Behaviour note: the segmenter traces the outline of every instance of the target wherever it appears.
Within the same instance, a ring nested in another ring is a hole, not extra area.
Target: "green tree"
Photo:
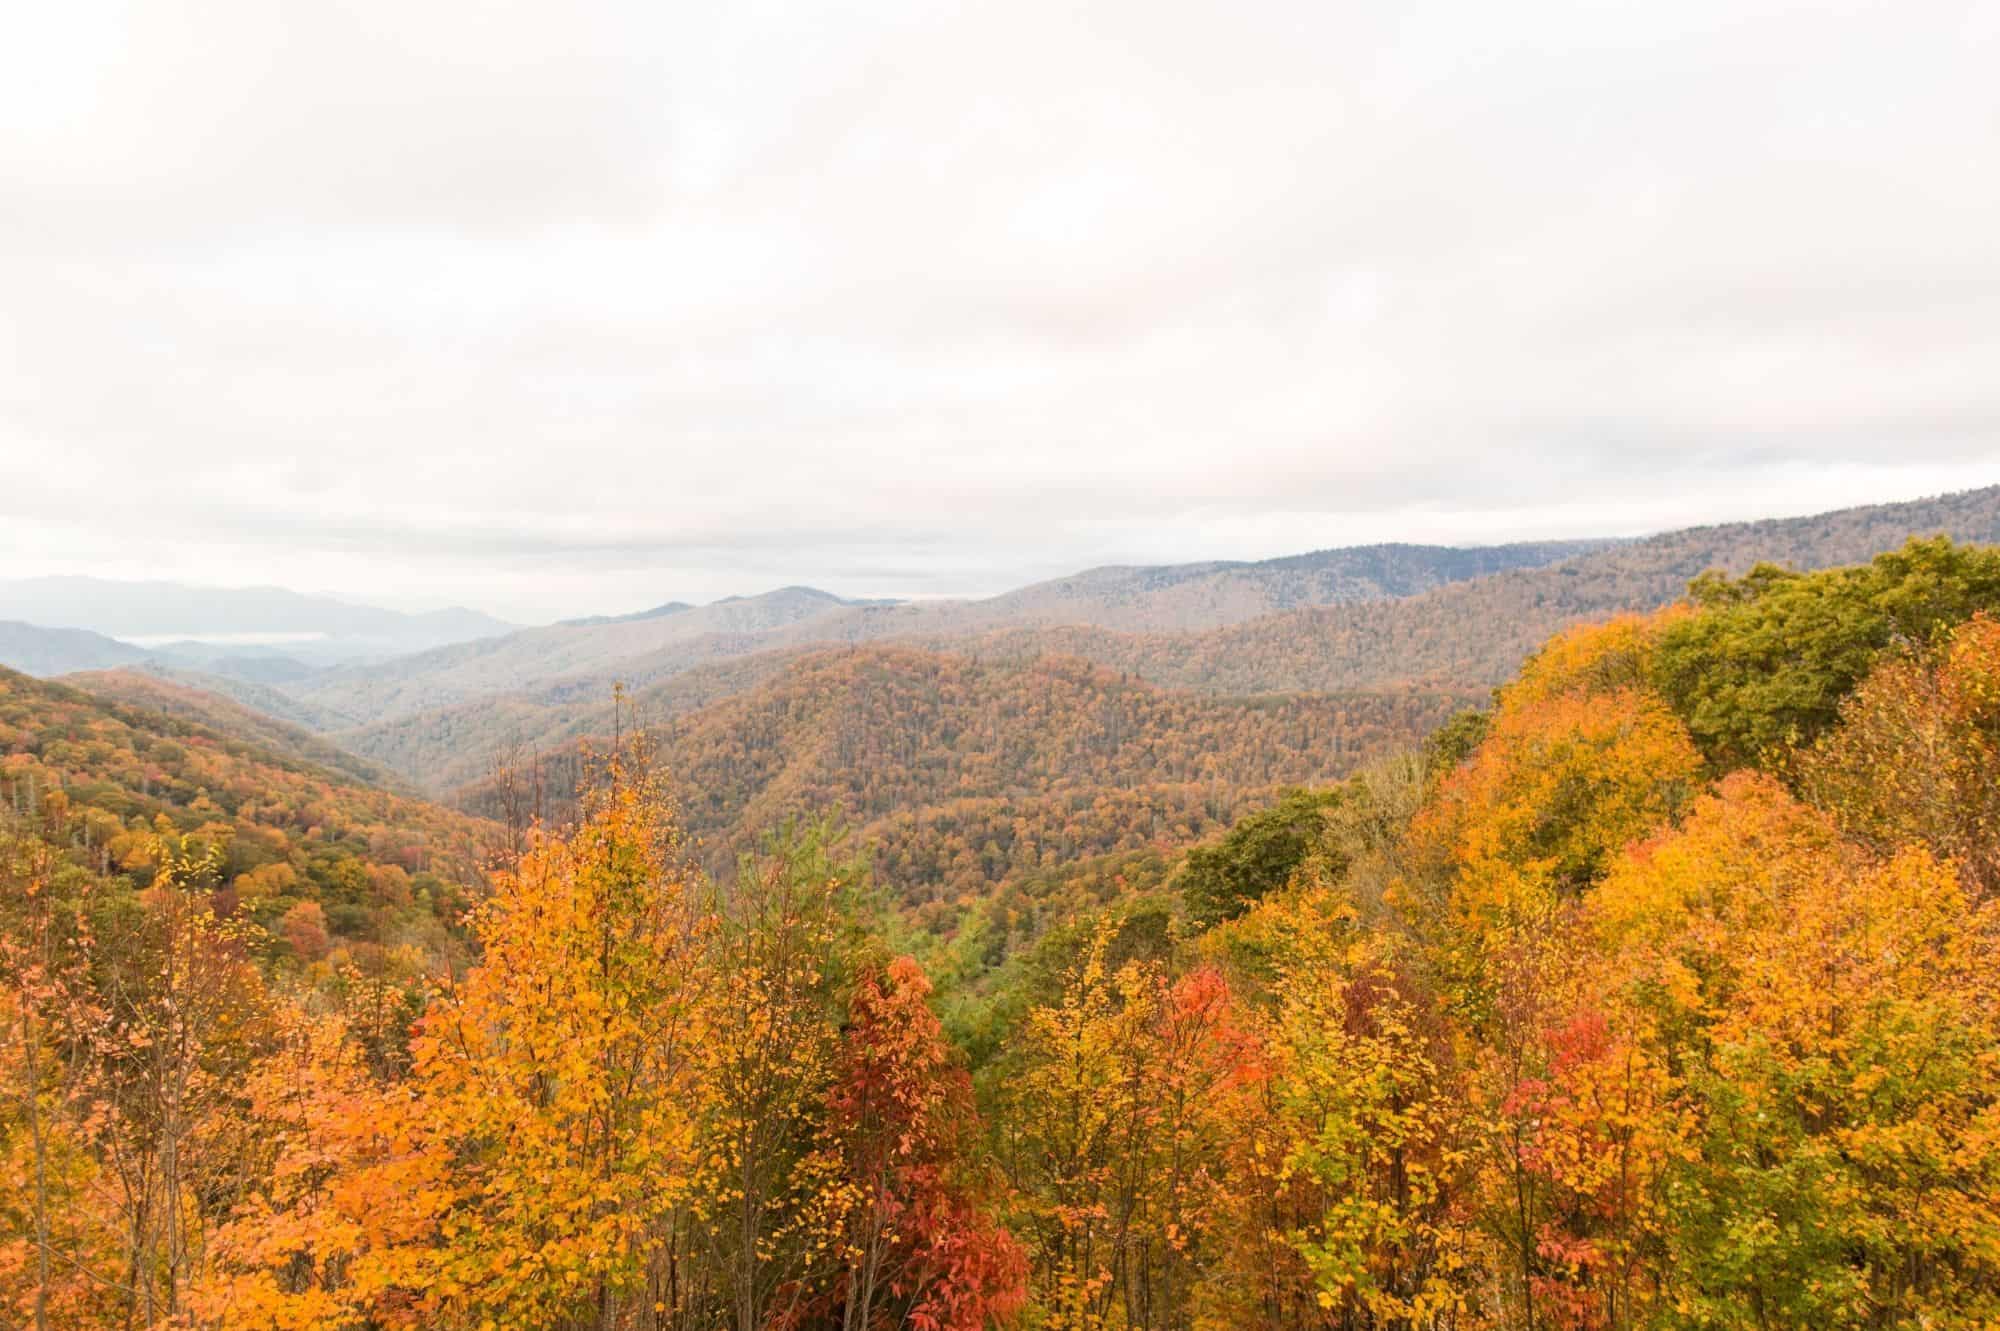
[[[1293,791],[1276,805],[1240,819],[1218,843],[1189,850],[1178,880],[1190,920],[1203,929],[1237,916],[1277,888],[1282,887],[1319,842],[1327,811],[1340,803],[1339,789]]]
[[[1922,646],[1978,611],[2000,608],[2000,549],[1961,546],[1942,537],[1911,542],[1864,565],[1805,574],[1762,563],[1739,579],[1708,573],[1691,584],[1690,594],[1699,611],[1667,625],[1659,637],[1654,663],[1655,683],[1683,717],[1705,756],[1720,769],[1747,765],[1817,738],[1837,720],[1840,701],[1864,678],[1884,651],[1899,646]]]

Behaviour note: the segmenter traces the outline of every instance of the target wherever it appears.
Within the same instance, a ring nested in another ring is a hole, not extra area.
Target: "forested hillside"
[[[621,711],[631,725],[650,726],[748,690],[778,675],[815,649],[769,650],[695,666],[646,684],[624,677],[563,680],[454,706],[407,713],[353,729],[335,729],[328,737],[351,751],[439,791],[452,792],[490,777],[497,766],[519,766],[556,753],[578,741],[612,734]]]
[[[695,608],[673,603],[631,616],[599,616],[319,676],[291,689],[297,697],[344,719],[343,727],[374,728],[417,714],[501,695],[587,694],[602,700],[615,679],[635,688],[657,684],[686,671],[758,653],[834,643],[913,638],[953,641],[1005,626],[1083,623],[1177,631],[1237,622],[1281,607],[1397,596],[1498,570],[1547,564],[1603,542],[1550,542],[1474,549],[1409,546],[1359,547],[1267,561],[1101,569],[979,601],[942,600],[903,604],[849,601],[808,588],[790,588]]]
[[[786,588],[760,596],[734,598],[674,613],[557,624],[322,674],[290,690],[352,726],[568,679],[587,679],[606,692],[614,669],[620,678],[649,678],[664,671],[657,669],[634,676],[625,665],[654,655],[668,659],[676,669],[754,651],[778,630],[817,623],[838,615],[855,604],[810,588]]]
[[[797,659],[779,676],[737,696],[664,720],[651,733],[686,827],[718,871],[785,820],[838,813],[875,852],[879,881],[908,897],[974,893],[1011,874],[1100,853],[1185,844],[1222,825],[1247,804],[1286,786],[1332,780],[1398,745],[1410,745],[1470,700],[1463,694],[1410,691],[1223,701],[1161,690],[1080,661],[992,662],[892,647],[829,650]],[[570,789],[577,777],[574,761],[557,761],[543,781],[544,789]],[[473,796],[472,808],[500,813],[489,790]]]
[[[935,601],[903,605],[850,601],[798,586],[695,608],[675,602],[629,616],[597,616],[331,674],[302,685],[299,695],[360,725],[504,692],[515,693],[561,680],[588,681],[604,691],[613,677],[639,685],[715,661],[800,644],[942,634],[961,635],[1006,625],[1084,623],[1160,629],[1185,629],[1229,623],[1293,605],[1401,595],[1492,571],[1545,564],[1603,543],[1553,542],[1463,550],[1436,547],[1382,546],[1329,551],[1254,564],[1223,563],[1096,570],[981,601]]]
[[[1337,548],[1253,562],[1227,561],[1155,566],[1106,566],[974,601],[932,601],[878,608],[846,617],[834,630],[835,636],[876,637],[974,633],[1000,626],[1083,624],[1128,631],[1183,632],[1218,627],[1297,607],[1398,598],[1502,571],[1543,567],[1614,543],[1608,541],[1578,540],[1462,548],[1397,544]]]
[[[395,785],[396,777],[386,769],[330,742],[312,731],[240,701],[169,676],[139,668],[71,672],[60,681],[101,699],[187,720],[286,757],[331,769],[365,785]]]
[[[464,962],[370,978],[359,941],[326,955],[287,910],[274,940],[257,875],[295,865],[294,897],[362,887],[379,931],[410,919],[383,870],[454,828],[469,848],[480,826],[350,786],[192,724],[0,675],[7,772],[0,795],[0,1306],[17,1325],[264,1331],[285,1328],[1003,1329],[1046,1331],[1571,1331],[1992,1326],[2000,1302],[2000,552],[1933,541],[1835,571],[1702,578],[1681,605],[1579,625],[1541,644],[1489,707],[1331,782],[1340,698],[1228,703],[1160,690],[1080,661],[999,662],[889,648],[825,653],[663,729],[659,779],[623,749],[587,777],[574,821],[530,832],[476,900]],[[1042,844],[992,889],[945,901],[886,892],[857,853],[795,826],[714,879],[682,828],[713,818],[751,825],[838,798],[916,848],[940,840],[913,812],[1019,780],[1031,792],[1141,782],[1233,786],[1245,815],[1198,849]],[[354,871],[318,872],[328,848],[349,852]],[[250,843],[272,853],[255,869],[228,858]]]
[[[502,847],[500,829],[466,814],[396,795],[316,759],[310,739],[274,732],[267,720],[232,712],[222,700],[176,699],[114,674],[104,696],[0,670],[0,804],[52,842],[81,871],[100,876],[127,875],[136,889],[147,885],[162,854],[189,857],[200,865],[200,880],[222,903],[281,936],[308,939],[308,951],[320,956],[330,943],[413,944],[445,950],[488,857]],[[165,703],[174,711],[130,705],[126,699]]]
[[[1652,609],[1679,597],[1690,579],[1711,568],[1742,572],[1761,559],[1811,569],[1858,560],[1917,535],[1941,533],[1972,542],[2000,539],[2000,487],[1939,498],[1780,521],[1698,528],[1626,543],[1549,543],[1478,550],[1393,546],[1337,550],[1253,564],[1208,564],[1094,571],[985,600],[867,606],[794,587],[759,597],[535,630],[278,686],[292,702],[287,718],[326,729],[335,742],[439,794],[483,778],[499,758],[607,733],[613,685],[623,684],[649,724],[698,708],[782,674],[797,655],[835,643],[893,642],[937,651],[1026,660],[1042,656],[1080,656],[1163,685],[1231,696],[1296,692],[1340,693],[1413,687],[1450,692],[1480,691],[1504,680],[1538,641],[1570,623],[1623,610]],[[251,705],[272,708],[230,682],[214,684]]]
[[[1963,542],[2000,542],[2000,486],[1913,504],[1886,505],[1806,518],[1691,529],[1619,545],[1539,570],[1502,573],[1401,600],[1311,608],[1195,635],[1123,634],[1081,627],[1003,632],[984,639],[981,650],[1026,657],[1045,652],[1083,656],[1169,686],[1231,694],[1375,688],[1394,682],[1472,687],[1500,683],[1537,643],[1568,624],[1621,611],[1654,609],[1679,597],[1693,578],[1712,569],[1742,574],[1759,561],[1808,570],[1857,561],[1921,535],[1941,534]]]

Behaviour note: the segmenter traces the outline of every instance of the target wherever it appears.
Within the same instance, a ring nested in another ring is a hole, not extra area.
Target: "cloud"
[[[1385,7],[1171,0],[949,7],[877,1],[709,6],[302,0],[80,1],[38,9],[0,63],[0,529],[0,572],[154,570],[557,616],[811,580],[856,593],[987,591],[1089,561],[1275,554],[1298,542],[1594,533],[1869,500],[2000,478],[2000,5],[1439,3]]]

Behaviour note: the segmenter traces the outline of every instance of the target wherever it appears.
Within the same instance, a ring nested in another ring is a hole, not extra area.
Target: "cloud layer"
[[[1385,537],[1473,540],[1614,532],[1903,496],[2000,478],[2000,4],[1568,3],[1142,3],[618,5],[369,0],[79,1],[37,9],[0,60],[0,575],[58,571],[284,583],[409,604],[461,600],[522,618],[593,612],[806,580],[858,595],[988,591],[1095,560],[1250,556]]]

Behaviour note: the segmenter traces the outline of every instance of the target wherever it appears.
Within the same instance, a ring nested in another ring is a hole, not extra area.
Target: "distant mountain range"
[[[888,643],[997,661],[1081,658],[1157,685],[1226,696],[1339,694],[1411,687],[1467,699],[1507,677],[1536,643],[1575,620],[1666,604],[1706,569],[1742,572],[1761,560],[1807,569],[1862,561],[1913,536],[1944,534],[1968,542],[2000,543],[2000,486],[1956,495],[1792,519],[1700,527],[1632,541],[1559,543],[1476,550],[1405,546],[1365,547],[1255,563],[1094,570],[985,600],[857,606],[795,589],[736,604],[735,621],[724,625],[703,611],[675,613],[642,632],[630,624],[541,630],[319,677],[291,692],[361,723],[336,735],[339,742],[437,789],[477,779],[507,747],[550,751],[612,727],[612,683],[627,685],[629,718],[666,725],[805,668],[804,659],[828,646]]]
[[[1005,628],[1081,625],[1133,631],[1182,632],[1235,624],[1296,606],[1394,598],[1503,570],[1535,567],[1613,545],[1606,541],[1536,543],[1467,549],[1406,545],[1356,547],[1259,562],[1101,568],[981,600],[890,601],[845,599],[812,588],[792,587],[692,608],[675,602],[635,615],[577,620],[319,675],[292,690],[301,697],[363,725],[503,694],[557,689],[608,697],[614,679],[639,688],[699,667],[768,649],[831,642],[958,638]]]
[[[552,753],[611,728],[613,684],[626,685],[627,722],[701,727],[703,714],[739,697],[797,706],[789,681],[808,669],[829,680],[826,652],[887,646],[979,664],[1077,660],[1159,687],[1229,697],[1368,694],[1415,690],[1434,700],[1472,698],[1513,671],[1525,653],[1565,624],[1626,609],[1648,609],[1682,596],[1689,579],[1710,568],[1739,572],[1767,560],[1807,569],[1862,561],[1913,536],[1943,534],[1967,542],[2000,543],[2000,487],[1800,518],[1693,528],[1636,540],[1546,542],[1475,548],[1379,544],[1263,561],[1097,568],[980,600],[859,601],[800,586],[698,606],[674,600],[634,614],[591,617],[479,636],[372,659],[315,667],[287,655],[211,643],[145,650],[86,629],[0,624],[0,662],[38,673],[135,666],[180,688],[221,694],[437,791],[480,780],[510,748]],[[508,626],[469,612],[413,617],[258,590],[231,604],[248,624],[255,604],[287,605],[296,617],[254,620],[268,626],[319,623],[329,632],[465,633]],[[48,579],[0,585],[0,607],[21,604],[25,585],[43,597],[90,580]],[[188,622],[186,595],[178,607],[144,623]],[[98,584],[88,604],[104,614],[114,598]],[[841,675],[848,693],[883,674]],[[949,679],[987,678],[954,666]]]
[[[978,601],[921,603],[903,608],[915,632],[983,626],[1072,623],[1133,632],[1182,632],[1221,627],[1300,607],[1396,599],[1499,572],[1542,567],[1619,544],[1610,540],[1576,540],[1462,548],[1404,544],[1382,544],[1334,549],[1252,562],[1221,561],[1161,566],[1103,566]]]
[[[255,660],[289,658],[309,666],[356,659],[397,655],[475,638],[510,632],[518,626],[463,607],[413,614],[303,594],[276,587],[213,588],[163,581],[125,581],[73,576],[0,580],[0,618],[55,629],[79,629],[137,644],[171,659],[240,661],[247,677],[255,677]]]
[[[1806,517],[1698,527],[1622,543],[1539,569],[1506,571],[1395,600],[1310,607],[1189,634],[1132,634],[1084,624],[1056,629],[1013,629],[986,635],[984,650],[1000,656],[1075,655],[1170,686],[1230,694],[1378,688],[1392,683],[1487,687],[1505,681],[1536,646],[1566,625],[1623,611],[1652,609],[1681,597],[1691,579],[1708,570],[1742,573],[1761,561],[1806,570],[1863,562],[1914,537],[1940,535],[1971,544],[2000,544],[2000,486],[1912,502],[1863,507]]]
[[[771,633],[882,605],[872,601],[850,601],[812,588],[788,587],[753,597],[734,597],[691,609],[525,629],[503,637],[461,643],[401,658],[325,672],[289,690],[297,695],[356,724],[464,702],[566,677],[591,677],[663,655],[692,663],[754,651]],[[601,690],[608,697],[611,680],[605,679]]]
[[[18,621],[0,620],[0,665],[35,676],[49,676],[82,670],[106,669],[139,663],[149,658],[147,650],[85,629],[47,627]]]

